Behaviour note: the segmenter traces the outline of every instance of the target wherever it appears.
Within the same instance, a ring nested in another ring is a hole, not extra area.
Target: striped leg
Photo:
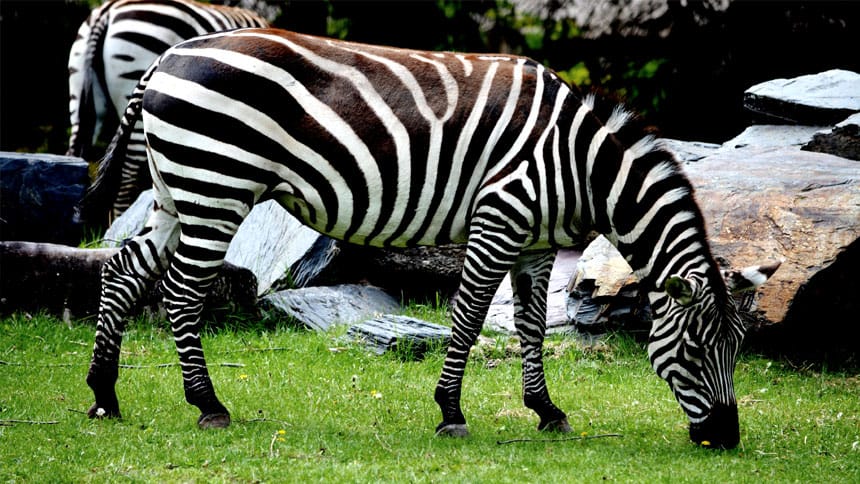
[[[462,382],[470,349],[476,340],[480,332],[493,296],[499,284],[515,261],[522,245],[522,240],[513,240],[508,236],[493,229],[482,228],[476,223],[469,238],[461,280],[455,305],[452,312],[453,325],[452,332],[452,339],[435,392],[435,400],[442,410],[443,421],[437,426],[436,435],[463,437],[468,435],[465,418],[461,410],[460,401]]]
[[[95,402],[88,412],[89,417],[121,417],[115,390],[122,338],[125,327],[124,318],[144,292],[148,290],[165,271],[171,254],[176,246],[179,225],[176,217],[163,209],[157,208],[150,217],[143,231],[126,245],[122,250],[107,261],[102,268],[102,288],[93,355],[86,381],[94,393]]]
[[[523,399],[525,406],[534,410],[540,418],[539,430],[571,432],[565,413],[552,403],[547,389],[543,366],[542,354],[546,325],[547,293],[550,276],[555,256],[555,251],[523,253],[511,270],[511,280],[513,291],[515,312],[514,319],[522,350],[523,366]]]
[[[200,318],[205,298],[223,263],[230,241],[238,229],[239,224],[250,210],[244,205],[237,201],[233,208],[235,212],[185,204],[194,214],[184,213],[180,215],[182,230],[175,256],[164,280],[165,306],[177,349],[182,372],[186,401],[200,409],[201,413],[197,424],[202,428],[222,428],[230,425],[230,414],[217,398],[208,371],[200,338]],[[218,213],[223,216],[229,213],[225,218],[207,218],[207,212]]]

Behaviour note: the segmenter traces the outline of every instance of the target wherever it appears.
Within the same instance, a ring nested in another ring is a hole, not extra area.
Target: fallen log
[[[100,274],[103,263],[120,249],[113,248],[95,249],[85,249],[56,244],[12,241],[0,243],[0,314],[9,314],[13,312],[46,312],[66,320],[87,318],[97,314],[101,282]],[[257,312],[256,280],[250,271],[230,264],[226,264],[216,281],[205,306],[211,315],[227,312]],[[138,309],[159,310],[161,298],[157,285],[139,302]]]

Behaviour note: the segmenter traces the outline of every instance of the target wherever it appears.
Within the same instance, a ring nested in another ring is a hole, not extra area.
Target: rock
[[[817,272],[799,288],[781,323],[762,327],[748,336],[748,345],[766,355],[789,358],[798,366],[815,365],[835,371],[860,367],[860,326],[857,322],[857,316],[860,312],[860,281],[856,270],[860,265],[860,240],[855,240],[852,244],[842,250],[831,263]]]
[[[789,79],[777,79],[757,84],[745,90],[743,104],[746,109],[764,118],[786,123],[809,125],[832,125],[860,110],[860,74],[846,70],[834,69],[822,73],[805,75]]]
[[[707,223],[714,254],[725,258],[736,268],[783,259],[783,264],[770,280],[760,288],[757,300],[758,314],[764,324],[781,323],[798,293],[817,273],[833,264],[839,254],[860,237],[860,171],[856,162],[829,155],[802,151],[795,148],[749,148],[741,150],[722,151],[695,163],[688,163],[685,168],[694,186]],[[842,314],[845,319],[852,317],[838,308],[831,308],[834,315]],[[856,268],[843,267],[837,270],[856,272]],[[832,291],[841,292],[841,288],[833,286]]]
[[[676,3],[665,0],[638,0],[614,1],[572,0],[560,2],[553,0],[513,0],[512,3],[520,13],[537,16],[542,19],[569,20],[574,22],[583,38],[590,39],[612,36],[639,38],[650,37],[667,38],[682,18],[679,13],[684,12],[684,17],[689,17],[692,24],[698,26],[706,25],[714,18],[720,16],[729,6],[730,0],[712,0]]]
[[[88,164],[79,158],[44,154],[31,154],[7,152],[0,152],[0,240],[17,240],[75,245],[79,244],[83,236],[83,227],[73,221],[73,209],[89,183]]]
[[[234,265],[247,268],[254,273],[259,285],[257,292],[259,296],[282,287],[301,287],[310,283],[332,260],[337,253],[337,243],[302,224],[274,201],[267,201],[255,206],[240,226],[227,252],[225,260]],[[151,212],[153,198],[151,189],[143,192],[130,208],[112,223],[105,234],[105,246],[116,247],[125,239],[129,238],[141,230]]]
[[[101,242],[100,247],[121,247],[124,242],[140,232],[144,225],[152,210],[153,204],[153,192],[151,188],[142,192],[133,204],[109,225]]]
[[[101,267],[107,259],[116,253],[118,249],[81,249],[58,244],[25,242],[0,242],[0,265],[2,272],[0,279],[0,313],[7,314],[17,311],[44,311],[59,317],[84,319],[97,314],[101,283]],[[228,313],[245,312],[256,313],[256,281],[250,271],[226,263],[205,304],[207,315],[215,317]],[[139,302],[138,310],[148,306],[158,312],[162,299],[156,287]]]
[[[686,162],[685,170],[696,190],[696,197],[705,218],[713,253],[726,266],[737,268],[781,260],[782,264],[777,272],[754,293],[739,298],[743,317],[752,330],[748,336],[749,345],[764,352],[828,361],[831,366],[860,360],[860,326],[855,324],[860,286],[856,273],[860,256],[860,168],[855,161],[824,154],[802,151],[795,147],[748,147],[740,149],[721,148],[696,162]],[[644,332],[650,325],[644,295],[635,296],[632,274],[620,254],[598,237],[583,253],[572,284],[569,306],[574,326],[582,333],[594,333],[623,326],[624,331]]]
[[[259,285],[258,294],[262,295],[273,289],[284,287],[304,287],[331,262],[332,258],[337,254],[335,241],[302,224],[274,201],[267,201],[254,207],[249,215],[242,223],[227,252],[226,260],[236,265],[248,268],[257,275]]]
[[[362,342],[371,350],[379,354],[389,351],[395,351],[402,356],[412,359],[421,359],[428,349],[448,345],[451,339],[451,329],[444,326],[404,316],[386,314],[351,326],[346,334],[353,339]]]
[[[702,142],[677,140],[668,138],[663,138],[662,143],[675,154],[676,158],[681,161],[697,161],[714,153],[716,150],[721,148],[720,144]]]
[[[570,332],[572,328],[567,316],[566,301],[568,283],[577,266],[580,256],[580,252],[575,250],[560,250],[556,257],[550,277],[547,300],[547,334]],[[506,333],[516,334],[513,318],[513,298],[510,278],[508,274],[500,285],[491,303],[485,324],[490,329]]]
[[[849,159],[856,160],[860,160],[860,113],[851,116],[844,121],[838,124],[829,131],[825,131],[814,134],[812,139],[801,147],[804,150],[816,152],[827,153]]]
[[[339,281],[364,281],[382,288],[404,300],[427,301],[434,302],[437,297],[450,298],[456,291],[459,285],[463,262],[465,258],[465,245],[451,244],[432,247],[398,248],[376,248],[345,244],[339,246],[341,254],[335,269],[328,275],[322,274],[319,279],[330,284]]]
[[[795,146],[800,147],[812,140],[815,134],[824,128],[820,126],[790,125],[754,125],[747,128],[739,135],[722,144],[721,148],[730,150],[747,147],[768,148]]]
[[[282,315],[316,331],[327,331],[335,324],[352,324],[381,314],[400,311],[400,305],[396,300],[381,289],[373,286],[343,284],[335,286],[311,287],[281,291],[264,296],[261,301],[262,309]]]
[[[566,289],[566,313],[571,325],[576,331],[590,335],[598,335],[613,331],[623,331],[639,335],[646,335],[651,325],[650,306],[644,294],[640,294],[637,281],[629,265],[617,250],[605,237],[599,236],[584,250]]]

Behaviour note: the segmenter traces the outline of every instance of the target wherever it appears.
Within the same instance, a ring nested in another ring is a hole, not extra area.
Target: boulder
[[[0,152],[0,240],[19,240],[76,245],[80,242],[84,232],[81,225],[73,221],[73,209],[89,183],[88,164],[79,158],[46,154],[35,154]]]
[[[335,286],[310,287],[280,291],[264,296],[261,301],[261,308],[278,316],[287,318],[315,331],[326,331],[337,324],[352,324],[384,313],[397,312],[401,309],[398,301],[379,288],[365,285],[344,284]]]
[[[831,129],[819,132],[813,135],[812,139],[802,146],[803,150],[826,153],[849,159],[860,161],[860,112],[839,123]]]
[[[776,79],[757,84],[744,91],[743,107],[762,118],[784,123],[807,125],[832,125],[841,121],[860,110],[860,74],[842,69],[834,69],[819,73],[804,75],[789,79]]]
[[[547,299],[547,334],[572,332],[573,328],[567,314],[567,287],[580,259],[580,251],[574,250],[560,250],[557,254],[550,277]],[[513,296],[510,275],[506,275],[496,292],[490,306],[485,324],[490,329],[505,333],[516,334],[513,317]]]
[[[330,262],[337,253],[336,242],[302,224],[274,201],[267,201],[255,206],[240,226],[227,252],[225,259],[228,263],[249,269],[255,276],[258,282],[257,294],[262,295],[282,287],[301,287],[309,284]],[[153,204],[152,189],[143,192],[127,211],[117,218],[106,231],[103,246],[116,247],[142,229],[151,212]]]
[[[780,260],[782,264],[774,276],[751,296],[740,299],[746,322],[753,328],[749,344],[763,351],[823,359],[835,363],[860,359],[860,327],[855,323],[860,285],[855,277],[860,248],[860,166],[854,161],[825,154],[803,151],[796,147],[748,146],[741,149],[715,149],[711,155],[685,164],[685,170],[696,190],[696,196],[705,218],[714,255],[726,266],[737,268]],[[570,305],[578,305],[575,324],[609,311],[627,308],[627,315],[645,315],[640,298],[633,297],[631,274],[620,254],[612,248],[602,250],[593,270],[588,266],[593,248],[589,246],[584,253],[571,288]],[[589,305],[601,302],[599,311]]]

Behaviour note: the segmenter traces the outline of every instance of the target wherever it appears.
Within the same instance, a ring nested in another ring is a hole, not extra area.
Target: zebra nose
[[[706,447],[721,449],[731,449],[737,446],[739,442],[739,427],[737,405],[715,404],[708,416],[704,421],[697,423],[691,423],[689,431],[691,440],[696,443]]]

